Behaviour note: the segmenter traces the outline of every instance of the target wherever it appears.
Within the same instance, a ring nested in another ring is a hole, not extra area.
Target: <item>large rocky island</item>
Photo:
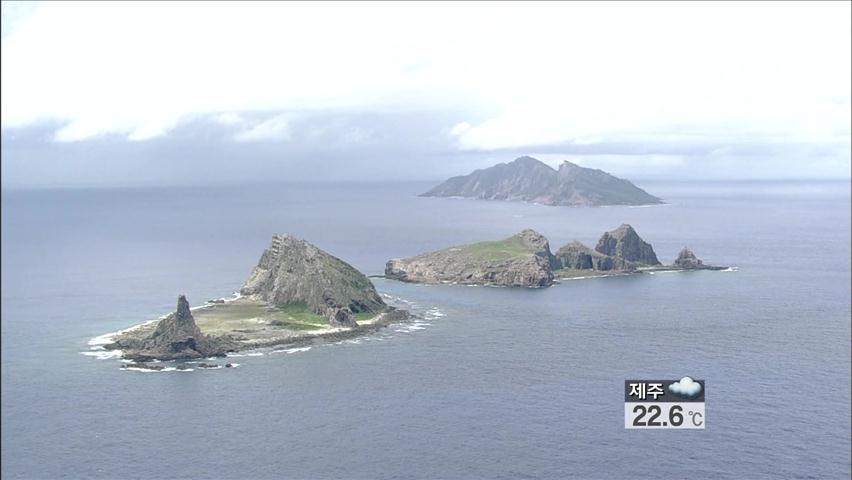
[[[508,163],[501,163],[489,168],[474,171],[468,175],[453,177],[421,195],[427,197],[460,197],[481,199],[525,201],[554,206],[650,205],[663,203],[661,199],[649,194],[629,181],[614,176],[601,170],[581,167],[568,161],[563,162],[557,170],[532,157],[525,156]]]
[[[407,318],[407,312],[387,305],[378,294],[369,279],[350,265],[307,242],[288,235],[275,235],[241,290],[238,298],[231,301],[217,300],[191,310],[185,296],[179,296],[176,311],[158,320],[146,323],[118,334],[106,348],[121,351],[124,357],[138,361],[195,359],[220,356],[230,352],[278,345],[308,342],[319,337],[344,338],[374,330],[389,323]]]
[[[451,283],[539,287],[552,285],[553,279],[553,271],[559,267],[558,261],[551,252],[546,238],[534,230],[526,230],[501,241],[488,241],[467,245],[457,246],[408,258],[393,259],[386,263],[385,277],[409,282],[422,283]]]
[[[240,291],[242,295],[254,300],[280,306],[304,305],[314,314],[327,318],[331,326],[357,327],[356,316],[369,317],[385,311],[387,307],[368,278],[350,265],[307,242],[288,235],[274,235],[270,247],[264,251],[257,265]]]
[[[411,257],[393,259],[387,262],[385,272],[387,278],[416,283],[446,283],[472,285],[501,286],[546,287],[563,278],[612,275],[660,271],[697,270],[720,270],[726,267],[707,266],[685,247],[672,265],[662,265],[651,245],[643,240],[631,225],[624,224],[603,234],[594,249],[575,241],[563,246],[553,255],[546,237],[533,230],[526,230],[503,240],[482,242],[452,247]]]

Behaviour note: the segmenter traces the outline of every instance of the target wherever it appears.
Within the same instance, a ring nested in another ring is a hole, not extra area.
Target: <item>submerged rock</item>
[[[240,291],[243,295],[275,305],[305,303],[313,313],[326,317],[332,326],[357,326],[353,313],[383,312],[387,307],[368,278],[350,265],[307,242],[288,235],[274,235],[269,248],[264,251],[257,265]]]
[[[422,283],[450,283],[507,286],[542,287],[551,285],[553,281],[553,270],[561,264],[551,252],[546,238],[536,231],[528,229],[508,238],[498,241],[490,241],[453,247],[438,251],[421,254],[413,257],[393,259],[387,262],[385,271],[386,277],[403,281]]]

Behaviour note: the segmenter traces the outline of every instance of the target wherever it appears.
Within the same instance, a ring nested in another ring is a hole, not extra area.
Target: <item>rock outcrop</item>
[[[625,260],[623,258],[606,255],[592,249],[577,241],[573,241],[559,249],[555,255],[560,263],[560,267],[565,269],[578,270],[588,269],[602,271],[618,270],[621,271],[630,271],[636,269],[636,264]]]
[[[672,266],[675,268],[685,270],[724,270],[729,267],[706,265],[701,259],[697,258],[693,252],[685,246],[679,253]]]
[[[618,272],[648,271],[699,270],[723,270],[728,267],[706,265],[687,248],[683,248],[672,265],[666,266],[660,263],[651,245],[643,240],[630,225],[624,224],[614,230],[603,234],[594,251],[576,240],[560,248],[555,255],[562,268],[554,273],[559,278],[575,275],[572,271],[579,270],[611,271]]]
[[[680,268],[687,269],[700,269],[704,267],[702,260],[697,258],[692,251],[685,247],[679,252],[678,258],[674,261],[673,265]]]
[[[387,262],[385,272],[386,277],[403,281],[422,283],[450,283],[504,286],[543,287],[553,284],[553,270],[559,267],[560,263],[551,252],[546,238],[539,233],[528,229],[501,241],[490,241],[453,247],[438,251],[421,254],[413,257],[393,259]]]
[[[525,156],[508,163],[502,163],[489,168],[477,170],[468,175],[451,178],[420,196],[431,197],[463,197],[494,200],[512,200],[533,202],[547,205],[574,206],[629,205],[643,205],[664,203],[660,199],[646,192],[628,181],[599,170],[581,167],[570,162],[566,161],[556,170],[534,158]]]
[[[596,251],[602,254],[636,264],[650,266],[661,265],[651,245],[641,239],[631,225],[623,224],[615,230],[603,234],[595,248]]]
[[[306,241],[287,235],[274,235],[269,248],[264,251],[257,265],[240,291],[243,295],[275,305],[283,305],[304,302],[313,313],[326,317],[332,326],[357,327],[354,313],[380,313],[388,308],[367,277],[347,263],[325,252]]]
[[[559,261],[562,268],[571,269],[592,269],[594,264],[593,257],[599,254],[580,242],[574,241],[558,249],[555,255]]]
[[[643,240],[630,225],[624,224],[614,230],[603,234],[594,250],[575,240],[557,250],[556,257],[564,270],[588,270],[629,272],[645,267],[654,267],[660,265],[652,246]]]
[[[195,322],[187,300],[184,295],[179,295],[176,311],[159,321],[155,330],[146,338],[136,338],[132,337],[118,340],[107,348],[125,350],[124,357],[142,361],[155,359],[162,360],[189,359],[223,355],[232,349],[233,345],[228,339],[208,337],[202,333]]]

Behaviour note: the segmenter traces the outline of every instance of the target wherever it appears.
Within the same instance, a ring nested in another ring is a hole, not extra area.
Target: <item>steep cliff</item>
[[[326,317],[333,326],[357,326],[353,313],[383,312],[386,306],[367,277],[347,263],[325,252],[306,241],[287,235],[274,235],[269,248],[264,251],[257,265],[240,291],[243,295],[275,305],[285,305],[304,302],[313,313]]]
[[[612,270],[623,271],[630,271],[636,269],[636,264],[625,260],[623,258],[606,255],[592,249],[577,241],[573,241],[559,249],[555,255],[560,263],[561,268],[575,270],[581,270],[588,269],[602,271],[608,271]]]
[[[651,266],[660,265],[652,246],[648,243],[641,239],[633,227],[627,224],[623,224],[616,229],[603,234],[595,248],[596,251],[602,254],[617,258],[640,265]]]

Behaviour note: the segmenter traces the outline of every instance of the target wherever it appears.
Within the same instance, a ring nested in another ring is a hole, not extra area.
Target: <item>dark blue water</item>
[[[664,207],[575,209],[506,203],[416,197],[425,184],[287,185],[217,188],[3,192],[2,201],[2,477],[9,478],[635,478],[641,476],[685,478],[849,478],[850,464],[850,201],[848,183],[649,184],[644,187],[672,202]],[[418,326],[395,326],[363,339],[298,352],[236,358],[238,369],[153,373],[120,371],[118,361],[83,356],[90,338],[168,313],[181,292],[194,304],[231,293],[240,286],[274,232],[287,232],[307,239],[370,274],[381,273],[386,259],[469,241],[502,238],[529,226],[548,236],[554,249],[575,238],[593,245],[602,231],[629,221],[667,263],[686,244],[709,263],[736,266],[738,271],[679,273],[569,281],[544,290],[409,285],[376,279],[378,291],[407,300],[426,317]],[[708,381],[706,431],[628,431],[623,428],[623,380],[630,378],[678,378],[687,374]]]

